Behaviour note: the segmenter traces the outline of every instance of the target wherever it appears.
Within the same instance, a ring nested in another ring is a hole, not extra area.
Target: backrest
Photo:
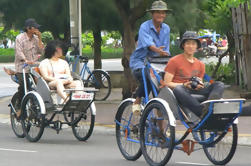
[[[49,107],[53,105],[53,100],[51,96],[51,91],[47,83],[42,77],[40,73],[39,67],[35,67],[31,68],[31,74],[35,77],[36,81],[36,92],[38,92],[42,98],[45,104],[45,105],[49,105]]]

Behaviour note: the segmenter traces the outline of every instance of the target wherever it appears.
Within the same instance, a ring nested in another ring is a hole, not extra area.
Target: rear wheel
[[[72,130],[75,137],[80,141],[86,141],[91,135],[92,134],[95,122],[95,115],[92,115],[90,106],[86,111],[82,112],[75,112],[71,114],[72,120],[76,122],[73,126],[72,124]]]
[[[232,158],[236,150],[238,138],[238,132],[237,125],[235,124],[233,124],[228,130],[227,132],[215,132],[217,135],[213,142],[209,144],[203,145],[203,149],[207,157],[213,164],[218,165],[224,165],[228,163]],[[209,132],[201,131],[201,136],[202,140],[206,140],[209,136],[210,138],[210,134]],[[211,134],[214,134],[213,133],[211,131]]]
[[[17,110],[21,108],[18,108],[18,93],[15,93],[12,98],[11,101],[12,107],[10,109],[10,116],[11,126],[14,133],[18,138],[24,138],[25,136],[23,131],[21,122],[20,118],[17,118],[16,113]],[[15,110],[12,109],[14,108]]]
[[[131,160],[134,161],[138,159],[142,154],[140,147],[139,140],[139,122],[140,116],[133,116],[132,111],[132,106],[133,102],[131,101],[126,101],[120,106],[116,115],[116,138],[119,149],[122,154],[127,160]]]
[[[23,100],[21,110],[22,111],[21,118],[22,127],[26,137],[30,142],[37,142],[41,137],[43,133],[44,129],[44,123],[45,117],[41,112],[42,104],[44,103],[40,103],[36,95],[32,93],[30,93],[26,95]]]
[[[103,101],[101,100],[106,100],[109,96],[111,92],[111,83],[109,75],[105,72],[101,70],[95,70],[88,76],[87,81],[87,86],[90,87],[95,87],[93,88],[100,90],[95,93],[95,99],[93,100]]]
[[[145,159],[149,165],[154,166],[162,166],[166,164],[169,160],[173,152],[175,141],[175,130],[174,126],[171,126],[170,123],[169,118],[166,112],[165,108],[161,103],[157,102],[154,102],[150,104],[144,109],[142,117],[140,122],[141,126],[140,131],[140,143],[142,152]]]

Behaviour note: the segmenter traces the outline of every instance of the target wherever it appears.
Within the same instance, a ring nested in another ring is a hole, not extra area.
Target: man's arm
[[[165,86],[166,84],[169,88],[173,89],[177,86],[179,85],[183,85],[183,83],[178,83],[172,82],[174,75],[168,72],[165,72],[164,80]]]
[[[148,47],[150,50],[159,54],[162,56],[168,56],[169,55],[168,52],[167,52],[163,50],[165,47],[166,46],[160,46],[159,48],[154,45],[152,45]]]
[[[42,53],[43,49],[44,49],[44,45],[41,38],[41,32],[38,30],[36,30],[35,33],[38,38],[38,45],[39,53]]]

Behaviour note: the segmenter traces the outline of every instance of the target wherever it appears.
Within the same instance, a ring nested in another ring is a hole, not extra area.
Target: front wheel
[[[218,165],[226,165],[232,158],[236,150],[238,138],[238,132],[237,125],[235,124],[233,124],[228,130],[227,132],[216,132],[213,134],[217,134],[213,142],[205,145],[203,145],[203,149],[207,157],[213,164]],[[210,138],[210,134],[209,132],[201,131],[201,136],[202,140],[206,140],[209,136]]]
[[[41,137],[43,133],[44,129],[44,123],[45,117],[41,112],[42,104],[44,103],[41,103],[36,95],[32,93],[28,93],[24,98],[22,102],[21,111],[21,121],[23,130],[28,141],[29,140],[31,142],[37,142]]]
[[[119,108],[116,115],[116,139],[120,152],[121,152],[125,159],[133,161],[137,160],[142,154],[140,147],[139,140],[139,121],[140,117],[138,116],[134,116],[132,112],[132,106],[133,102],[132,100],[128,100],[123,103]]]
[[[18,138],[24,138],[25,136],[24,132],[23,131],[21,122],[20,118],[17,118],[16,113],[17,110],[21,108],[18,108],[18,93],[15,93],[12,98],[11,101],[11,105],[12,105],[10,109],[10,116],[11,126],[14,133]],[[13,110],[14,109],[16,110]]]
[[[144,109],[142,117],[140,123],[141,127],[140,128],[140,143],[142,152],[145,159],[149,165],[154,166],[164,166],[169,160],[170,159],[173,152],[175,141],[175,127],[170,125],[170,123],[168,115],[165,108],[161,103],[157,102],[152,102]]]
[[[86,111],[82,112],[73,112],[71,115],[72,119],[73,120],[71,121],[75,123],[72,125],[72,130],[75,137],[80,141],[86,141],[91,135],[92,134],[95,122],[95,115],[92,115],[90,106]]]
[[[100,90],[95,93],[95,98],[93,99],[99,101],[106,100],[108,98],[111,92],[111,85],[110,76],[105,72],[101,70],[95,70],[88,76],[87,81],[85,85],[87,85],[89,87],[95,87],[93,88]]]

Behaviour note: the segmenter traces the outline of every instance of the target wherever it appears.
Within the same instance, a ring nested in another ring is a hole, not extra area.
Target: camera
[[[196,89],[199,83],[201,82],[199,78],[197,77],[191,77],[190,79],[191,83],[191,87],[192,89]]]

